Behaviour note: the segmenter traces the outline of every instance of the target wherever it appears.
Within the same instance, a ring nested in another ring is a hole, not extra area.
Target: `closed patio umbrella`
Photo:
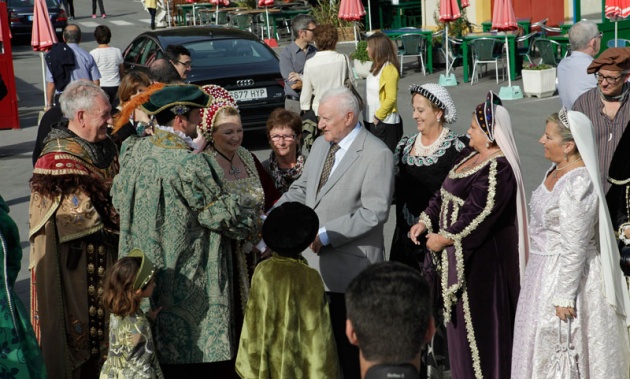
[[[630,0],[605,0],[605,17],[614,22],[615,24],[614,28],[615,32],[614,38],[615,40],[615,47],[617,47],[618,41],[618,26],[617,22],[630,16]]]
[[[356,47],[358,43],[356,27],[356,21],[359,21],[366,13],[364,6],[360,0],[341,0],[338,16],[341,20],[353,21],[353,29],[354,35],[355,45]]]
[[[457,0],[440,0],[440,4],[439,21],[445,23],[444,47],[446,63],[446,75],[441,74],[438,83],[443,86],[454,86],[458,84],[453,74],[449,74],[449,59],[448,26],[449,23],[458,19],[461,17],[461,11]],[[461,6],[468,5],[468,0],[463,0]]]
[[[44,99],[45,107],[47,107],[45,69],[44,53],[49,50],[53,44],[57,43],[57,39],[54,28],[53,28],[45,1],[46,0],[35,0],[34,5],[31,45],[34,51],[38,51],[40,54],[42,65],[42,71],[44,94]]]
[[[228,1],[230,0],[209,0],[210,5],[211,4],[215,4],[216,8],[215,9],[215,24],[219,25],[218,24],[219,14],[219,5],[221,5],[228,6],[230,2]]]
[[[270,30],[269,17],[268,6],[274,4],[274,0],[259,0],[258,2],[258,6],[260,7],[264,6],[265,8],[266,17],[267,33],[267,38],[271,40]],[[225,0],[228,1],[229,3],[229,0]]]
[[[499,98],[507,100],[512,100],[522,98],[522,92],[519,86],[512,87],[510,69],[510,54],[507,33],[509,31],[518,30],[518,25],[512,4],[512,0],[495,0],[494,5],[492,21],[492,28],[496,30],[505,32],[505,44],[507,61],[508,83],[508,87],[502,87],[500,91]]]

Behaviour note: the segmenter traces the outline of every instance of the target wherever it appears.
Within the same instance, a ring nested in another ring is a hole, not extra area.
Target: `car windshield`
[[[257,64],[274,61],[276,57],[265,46],[258,42],[253,40],[229,39],[223,40],[207,41],[197,41],[183,44],[190,51],[194,69],[213,68],[224,66],[250,64]]]
[[[34,5],[35,0],[8,0],[8,7],[33,7]],[[58,3],[54,0],[46,0],[46,3],[48,8],[52,8],[59,7]]]

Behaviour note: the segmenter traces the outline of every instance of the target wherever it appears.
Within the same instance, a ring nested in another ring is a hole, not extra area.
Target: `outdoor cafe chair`
[[[477,65],[482,65],[486,66],[486,72],[488,64],[495,64],[495,72],[497,84],[499,83],[499,60],[502,64],[502,81],[504,77],[505,64],[503,60],[503,42],[493,38],[480,38],[472,41],[473,55],[473,69],[471,81],[471,85],[473,85],[476,75]]]
[[[539,64],[546,64],[554,66],[557,66],[561,59],[563,58],[561,53],[562,51],[562,45],[555,41],[543,38],[539,38],[534,41],[533,45],[540,55],[540,60]]]
[[[402,77],[403,70],[403,63],[404,57],[412,57],[417,56],[421,65],[423,74],[426,76],[426,73],[423,55],[426,50],[426,37],[421,34],[404,34],[398,37],[402,45],[399,49],[400,71]]]
[[[539,36],[541,32],[531,32],[531,33],[516,38],[517,47],[517,51],[520,56],[526,58],[531,63],[533,63],[531,56],[533,52],[533,43],[537,36]]]
[[[530,26],[530,30],[532,30],[536,28],[540,28],[542,32],[542,26],[545,25],[548,20],[548,18],[546,18],[531,24]]]
[[[630,40],[624,39],[620,39],[614,40],[616,39],[612,39],[607,42],[607,47],[630,47]],[[614,43],[617,42],[617,44]]]
[[[448,71],[451,71],[453,67],[455,62],[459,59],[459,60],[463,61],[463,55],[461,51],[461,47],[463,40],[452,37],[448,37],[448,62],[449,64]],[[443,45],[440,51],[446,62],[446,52]]]
[[[549,33],[557,34],[561,34],[562,33],[562,29],[558,27],[552,27],[546,25],[546,24],[542,24],[544,25],[541,25],[541,32],[544,39]]]

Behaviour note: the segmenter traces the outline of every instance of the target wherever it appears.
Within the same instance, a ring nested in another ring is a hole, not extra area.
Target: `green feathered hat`
[[[165,110],[169,110],[175,115],[181,115],[186,113],[192,109],[199,108],[205,108],[211,105],[213,98],[199,88],[199,86],[193,85],[168,85],[150,95],[149,100],[140,107],[149,115],[154,115],[160,113]]]

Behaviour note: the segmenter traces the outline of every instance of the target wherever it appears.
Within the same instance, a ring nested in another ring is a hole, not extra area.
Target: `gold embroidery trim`
[[[29,232],[29,240],[41,229],[52,216],[56,211],[61,203],[61,197],[62,196],[58,195],[53,199],[53,203],[48,210],[42,219],[34,226],[32,226]],[[37,193],[40,197],[44,197],[41,194]]]

